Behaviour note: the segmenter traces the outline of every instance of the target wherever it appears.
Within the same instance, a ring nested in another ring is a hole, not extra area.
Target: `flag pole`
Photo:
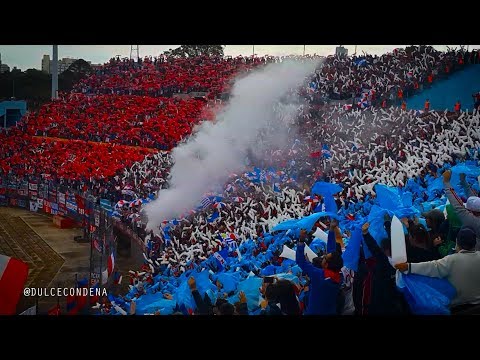
[[[57,316],[60,315],[60,297],[58,291],[57,292],[57,314],[56,314]],[[58,283],[58,288],[60,288],[60,283]]]
[[[100,258],[99,278],[99,289],[102,285],[102,265],[104,252],[105,248],[105,244],[102,239],[102,244]],[[103,212],[101,210],[100,215],[101,216]],[[99,224],[102,224],[102,220],[101,218],[101,223]]]
[[[93,256],[93,246],[91,232],[90,233],[91,227],[91,202],[92,201],[88,200],[88,207],[89,211],[88,218],[88,234],[90,242],[90,255],[89,274],[89,282],[87,286],[88,290],[90,289],[91,283],[92,278],[91,277],[92,272]],[[90,301],[90,291],[88,291],[87,300],[88,298],[88,304]]]

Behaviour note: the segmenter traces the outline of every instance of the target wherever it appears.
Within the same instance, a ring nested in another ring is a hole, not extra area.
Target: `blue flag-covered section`
[[[308,201],[314,206],[319,199],[314,193],[322,196],[313,214],[312,205],[303,217],[283,221],[274,226],[267,224],[259,236],[249,238],[229,237],[228,232],[237,234],[233,226],[222,235],[218,231],[213,232],[208,243],[205,239],[204,244],[209,246],[209,254],[193,259],[178,262],[158,258],[152,282],[143,282],[143,291],[134,283],[125,298],[111,298],[122,308],[127,309],[130,301],[135,298],[137,303],[137,314],[158,312],[168,314],[178,311],[188,314],[199,311],[187,282],[190,276],[194,277],[201,296],[213,302],[223,297],[233,304],[239,300],[238,293],[243,290],[246,294],[249,314],[260,313],[260,289],[263,276],[274,276],[291,280],[295,283],[305,284],[306,279],[302,276],[302,272],[293,260],[279,256],[285,245],[294,252],[301,228],[314,232],[318,226],[325,232],[317,231],[316,237],[309,244],[310,249],[317,254],[336,251],[336,233],[327,229],[329,219],[336,218],[346,247],[342,256],[346,267],[354,271],[358,270],[358,262],[362,251],[366,259],[372,256],[362,237],[361,228],[366,221],[370,223],[369,232],[378,243],[389,236],[385,228],[385,221],[390,221],[392,217],[415,219],[427,228],[426,221],[420,214],[430,209],[444,209],[446,200],[441,172],[450,165],[446,164],[444,168],[438,170],[436,176],[428,175],[407,180],[405,186],[396,188],[376,183],[375,190],[376,196],[369,194],[356,201],[340,198],[335,202],[334,195],[343,190],[341,185],[319,181],[315,183]],[[453,287],[445,280],[404,274],[401,288],[413,313],[418,314],[447,314],[450,301],[455,295]],[[231,204],[226,198],[205,194],[208,204],[207,226],[215,228],[215,220],[220,218],[214,204]],[[252,182],[272,184],[284,175],[256,168],[249,174]],[[461,172],[466,172],[468,183],[475,185],[477,181],[473,176],[479,172],[472,164],[462,163],[453,168],[452,185]],[[164,223],[162,238],[167,246],[176,244],[172,240],[174,227],[181,224],[175,219]],[[248,199],[241,200],[232,189],[232,197],[236,197],[237,204]],[[291,206],[306,206],[307,200]],[[308,298],[303,293],[297,296],[301,299]],[[274,193],[275,198],[283,194]],[[240,181],[234,185],[240,187]],[[220,242],[222,247],[218,250]]]

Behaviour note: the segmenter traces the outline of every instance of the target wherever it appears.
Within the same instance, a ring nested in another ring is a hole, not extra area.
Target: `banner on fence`
[[[99,227],[100,225],[100,211],[96,209],[94,212],[94,223],[96,227]]]
[[[73,215],[76,215],[78,213],[77,208],[77,204],[75,202],[68,200],[66,202],[66,208],[68,212],[73,213]]]
[[[48,199],[50,202],[54,202],[56,203],[58,199],[57,198],[57,190],[54,188],[49,188],[48,194],[49,193]]]
[[[95,272],[91,272],[90,275],[91,280],[91,285],[92,287],[99,283],[100,279],[100,274]]]
[[[82,197],[78,195],[75,195],[75,199],[78,209],[78,214],[80,215],[84,215],[85,213],[85,199]]]
[[[53,215],[58,215],[59,213],[59,208],[58,203],[54,202],[50,202],[51,212],[49,212]]]
[[[38,210],[38,202],[36,201],[30,200],[30,211],[35,212],[39,211]]]

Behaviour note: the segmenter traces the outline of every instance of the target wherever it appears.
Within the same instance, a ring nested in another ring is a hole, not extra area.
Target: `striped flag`
[[[203,209],[205,209],[212,204],[211,200],[207,197],[205,198],[201,201],[201,205]]]

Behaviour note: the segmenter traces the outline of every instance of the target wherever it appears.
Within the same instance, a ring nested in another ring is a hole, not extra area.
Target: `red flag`
[[[60,314],[60,305],[58,304],[56,305],[50,309],[48,311],[48,315],[57,316],[61,315]]]
[[[115,260],[114,253],[112,252],[109,257],[107,263],[108,276],[110,276],[112,274],[115,267]]]
[[[20,260],[2,255],[0,255],[0,315],[11,315],[15,314],[17,305],[23,291],[24,286],[28,276],[28,265]]]

